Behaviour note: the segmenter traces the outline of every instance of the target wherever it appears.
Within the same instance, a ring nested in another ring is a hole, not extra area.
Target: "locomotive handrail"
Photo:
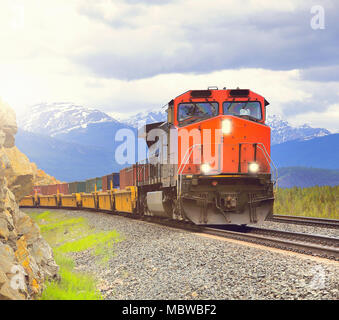
[[[259,142],[255,143],[248,142],[247,141],[245,142],[241,142],[233,144],[227,144],[230,145],[251,144],[253,145],[255,144],[258,146],[259,150],[261,150],[264,156],[266,161],[273,171],[274,179],[273,177],[273,182],[275,186],[276,189],[278,185],[278,171],[272,159],[268,153],[266,149],[264,144]],[[194,144],[187,149],[186,152],[178,169],[178,180],[177,197],[178,199],[181,195],[182,183],[182,173],[188,162],[192,154],[195,147],[200,147],[203,145],[201,144]],[[214,143],[214,145],[216,145],[220,146],[221,144]],[[220,154],[219,155],[219,163],[220,161]],[[219,152],[220,153],[220,149]]]
[[[178,179],[179,185],[177,189],[177,198],[179,198],[181,194],[182,178],[182,173],[190,158],[195,147],[200,147],[201,149],[202,144],[195,144],[190,147],[187,150],[182,160],[183,160],[178,170]],[[221,143],[214,143],[206,144],[206,143],[203,145],[218,145],[219,157],[218,156],[219,161],[218,166],[220,171],[221,155],[220,157],[221,151],[220,152]],[[186,161],[183,163],[184,159]]]
[[[182,173],[190,158],[194,148],[198,146],[201,147],[201,144],[195,144],[188,148],[184,156],[183,160],[185,160],[185,162],[180,164],[180,166],[178,169],[178,175],[179,185],[177,189],[177,198],[178,200],[181,195],[182,175]],[[189,152],[189,154],[186,160],[186,157]]]
[[[262,150],[267,162],[271,165],[272,164],[274,168],[275,172],[274,176],[275,176],[274,184],[277,190],[278,186],[278,171],[272,159],[268,153],[266,149],[264,144],[260,143],[257,143],[257,144],[262,146],[263,147],[262,149],[259,145],[259,149]]]
[[[187,150],[182,160],[184,161],[185,159],[185,163],[181,163],[179,168],[178,169],[178,173],[183,171],[183,167],[186,166],[187,163],[193,151],[193,147],[194,148],[198,146],[202,147],[201,146],[201,144],[195,144],[191,146],[187,149]],[[190,150],[191,150],[191,151],[188,157],[187,156],[187,160],[186,157],[187,155]]]
[[[194,144],[187,149],[179,167],[177,171],[178,177],[177,199],[181,196],[182,184],[182,174],[185,168],[189,161],[194,149],[198,147],[201,148],[203,144]],[[232,144],[226,144],[228,145],[242,145],[246,144],[257,145],[259,150],[261,150],[264,156],[266,161],[273,171],[274,178],[273,179],[275,187],[276,189],[278,184],[277,182],[278,180],[278,171],[272,159],[268,153],[264,144],[259,142],[255,143],[250,142],[246,141]],[[221,158],[220,160],[221,154],[220,156],[221,151],[220,149],[221,143],[210,143],[210,145],[219,145],[219,158],[218,156],[219,164],[219,170],[220,168],[220,164]],[[137,179],[139,178],[139,174],[145,173],[145,166],[142,166],[137,172]],[[146,165],[150,165],[149,158],[137,162],[139,164],[144,163]],[[148,177],[150,180],[150,171]]]
[[[274,183],[277,187],[278,175],[278,171],[272,159],[268,153],[264,144],[260,142],[253,143],[249,142],[239,142],[239,144],[252,144],[252,145],[256,144],[263,153],[265,159],[269,165],[271,167],[272,167],[271,164],[273,165],[275,171],[274,176]],[[234,144],[233,144],[231,145],[236,145]]]
[[[187,164],[192,154],[193,150],[193,148],[197,147],[197,146],[201,147],[202,145],[203,144],[195,144],[188,148],[183,158],[179,168],[178,169],[178,174],[181,174],[184,168]],[[221,153],[220,150],[221,143],[211,143],[207,144],[205,143],[204,145],[218,145],[219,149],[219,154]],[[190,154],[188,156],[186,160],[186,157],[187,155],[190,150],[191,150]],[[219,171],[220,169],[220,156],[219,158]],[[183,163],[184,159],[186,161]]]

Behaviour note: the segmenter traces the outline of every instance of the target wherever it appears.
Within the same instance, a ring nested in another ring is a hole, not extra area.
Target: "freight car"
[[[20,207],[41,208],[87,209],[108,212],[121,212],[135,214],[137,211],[137,187],[131,186],[122,190],[116,189],[104,191],[86,193],[80,192],[82,193],[62,194],[60,193],[47,195],[39,194],[25,196],[19,203]]]
[[[266,108],[269,104],[265,98],[247,89],[218,90],[217,88],[209,88],[205,90],[189,90],[169,102],[167,110],[167,121],[145,125],[141,137],[145,138],[149,149],[149,156],[147,160],[135,164],[120,171],[120,175],[115,173],[99,178],[90,179],[83,182],[69,183],[67,187],[59,185],[36,188],[33,195],[24,198],[19,205],[24,206],[83,208],[108,211],[127,212],[140,215],[147,215],[192,222],[201,225],[245,224],[262,222],[273,212],[274,188],[275,180],[271,178],[275,168],[270,157],[270,128],[265,124],[266,116]]]

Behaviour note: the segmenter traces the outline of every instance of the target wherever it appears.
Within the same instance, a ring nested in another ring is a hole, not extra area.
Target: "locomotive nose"
[[[265,125],[239,116],[231,115],[222,115],[220,118],[219,127],[221,131],[221,137],[220,141],[221,147],[221,151],[219,155],[216,149],[216,153],[220,159],[220,165],[221,173],[236,173],[247,174],[270,173],[270,162],[269,164],[270,154],[266,151],[270,149],[270,128]]]

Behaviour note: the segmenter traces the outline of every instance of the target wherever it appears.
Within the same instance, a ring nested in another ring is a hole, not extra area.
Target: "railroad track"
[[[280,215],[272,215],[274,216],[268,219],[269,221],[294,224],[305,225],[316,227],[321,227],[335,229],[339,229],[339,220],[321,218],[309,217],[294,216]]]
[[[202,228],[201,232],[209,234],[258,244],[301,253],[323,257],[339,261],[339,238],[336,238],[319,235],[300,233],[270,229],[258,228],[259,227],[237,226],[231,226],[222,229],[212,228]]]
[[[248,226],[231,225],[220,228],[204,227],[192,224],[193,223],[181,221],[180,222],[169,219],[149,216],[142,216],[124,213],[110,212],[111,215],[126,217],[130,219],[140,220],[151,223],[154,223],[171,227],[178,229],[182,229],[191,232],[202,233],[248,242],[295,252],[322,257],[334,260],[339,261],[339,238],[328,237],[326,236],[300,233],[270,229]],[[86,211],[97,212],[97,210],[88,210]]]
[[[238,240],[244,241],[295,252],[312,255],[339,261],[339,238],[328,237],[326,236],[302,233],[261,228],[259,227],[233,225],[223,226],[222,228],[201,227],[188,222],[174,223],[173,220],[169,220],[162,218],[144,216],[138,219],[149,222],[168,226],[192,232],[202,233]]]

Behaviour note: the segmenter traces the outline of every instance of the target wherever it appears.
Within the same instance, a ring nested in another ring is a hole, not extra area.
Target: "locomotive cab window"
[[[223,105],[223,114],[228,115],[234,115],[247,118],[253,120],[257,121],[258,120],[262,120],[262,110],[260,102],[256,101],[243,101],[239,102],[224,102]]]
[[[201,121],[218,115],[218,102],[195,102],[193,103],[180,103],[178,107],[178,117],[179,125],[183,126],[192,123]]]

